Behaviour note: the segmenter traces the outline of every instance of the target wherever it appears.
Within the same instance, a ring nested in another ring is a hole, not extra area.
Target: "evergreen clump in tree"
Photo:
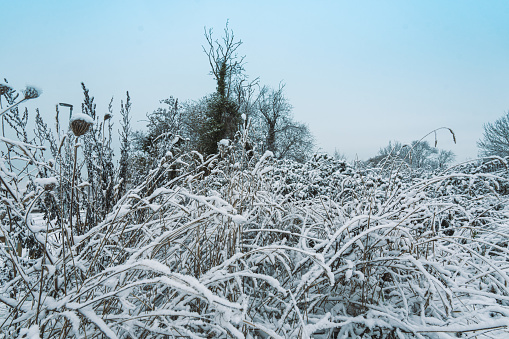
[[[207,54],[211,68],[211,73],[214,77],[217,83],[216,92],[208,99],[207,108],[205,115],[206,121],[202,126],[200,146],[200,150],[207,155],[217,153],[217,143],[223,139],[228,139],[232,140],[239,129],[242,119],[239,111],[239,107],[233,98],[233,93],[232,88],[234,84],[240,82],[245,77],[243,63],[244,57],[237,56],[237,50],[243,41],[235,41],[233,31],[229,30],[227,21],[222,40],[213,40],[212,34],[212,30],[205,31],[205,36],[208,43],[208,48],[203,47],[205,53]]]
[[[208,102],[207,116],[207,120],[204,125],[203,138],[203,152],[206,154],[212,154],[217,153],[217,143],[223,139],[233,139],[241,123],[241,117],[239,113],[237,104],[230,98],[226,94],[226,63],[223,61],[219,76],[217,87],[217,92],[212,95]]]

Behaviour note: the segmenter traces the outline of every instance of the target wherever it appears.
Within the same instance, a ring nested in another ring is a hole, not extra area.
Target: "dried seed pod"
[[[0,95],[4,95],[4,94],[9,92],[12,91],[12,88],[7,85],[0,83]]]
[[[71,128],[75,136],[79,137],[80,136],[85,134],[88,130],[90,126],[90,123],[84,120],[78,120],[80,119],[76,120],[73,120],[71,123]]]
[[[70,125],[72,132],[73,130],[74,135],[78,137],[83,135],[87,132],[94,121],[91,117],[85,114],[77,113],[79,114],[74,114],[71,118]]]
[[[52,191],[56,186],[56,184],[52,182],[50,183],[48,183],[44,185],[44,190],[48,191]]]
[[[41,91],[35,88],[36,87],[27,86],[25,90],[24,91],[24,98],[27,99],[34,99],[39,97]]]
[[[34,179],[34,183],[38,186],[42,187],[45,191],[50,191],[56,189],[54,188],[58,185],[58,181],[55,177],[51,177],[49,178],[38,178]]]

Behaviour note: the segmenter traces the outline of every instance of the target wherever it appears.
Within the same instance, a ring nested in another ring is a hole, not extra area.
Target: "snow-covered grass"
[[[398,165],[384,164],[384,168],[365,168],[319,155],[305,164],[274,160],[269,153],[249,160],[232,145],[224,145],[221,154],[206,160],[194,153],[168,157],[138,185],[121,198],[108,216],[84,234],[70,238],[70,226],[55,219],[34,226],[27,217],[19,222],[29,228],[43,249],[40,258],[18,257],[2,248],[0,254],[18,274],[1,285],[0,299],[10,310],[1,323],[1,331],[7,338],[37,332],[41,338],[134,338],[179,337],[202,338],[224,337],[245,338],[373,338],[503,337],[508,335],[509,313],[508,214],[506,168],[491,170],[469,164],[448,171],[419,173]],[[28,206],[55,188],[39,185],[34,194],[25,193],[26,201],[10,201],[12,210],[22,214]],[[9,239],[6,223],[2,229]],[[177,167],[178,175],[168,176]]]

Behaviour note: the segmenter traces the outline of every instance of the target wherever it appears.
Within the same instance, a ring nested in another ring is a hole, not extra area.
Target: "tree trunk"
[[[269,123],[268,126],[268,132],[266,142],[267,140],[267,149],[272,152],[275,152],[275,123]]]

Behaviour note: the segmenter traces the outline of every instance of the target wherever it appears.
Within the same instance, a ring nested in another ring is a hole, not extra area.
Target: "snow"
[[[40,339],[39,332],[39,326],[36,324],[33,325],[29,327],[31,328],[26,329],[22,329],[20,332],[20,334],[19,338],[34,339]]]
[[[85,309],[79,309],[79,312],[84,316],[90,321],[96,325],[107,338],[114,339],[118,339],[118,336],[114,333],[112,329],[108,327],[104,321],[98,316],[97,315],[92,308],[87,308]]]
[[[94,119],[90,116],[86,114],[82,113],[73,112],[73,113],[70,119],[70,122],[72,122],[76,120],[82,120],[90,124],[92,124],[94,123]]]
[[[78,316],[75,312],[69,311],[68,311],[61,312],[62,317],[63,316],[69,321],[71,325],[72,331],[77,338],[79,336],[79,332],[80,320]]]
[[[269,159],[274,157],[274,156],[273,152],[267,150],[256,164],[252,172],[253,175],[260,175],[262,174],[258,173],[263,164]]]
[[[4,142],[4,143],[16,146],[25,151],[28,149],[39,149],[44,150],[45,148],[44,146],[40,146],[22,142],[17,140],[14,140],[0,136],[0,141]]]
[[[222,146],[227,147],[230,145],[230,140],[228,139],[223,139],[219,141],[218,144]]]
[[[44,187],[51,185],[58,185],[58,179],[55,177],[50,177],[46,178],[36,178],[34,179],[34,183],[39,186]]]
[[[2,188],[12,191],[2,199],[4,220],[0,230],[13,243],[18,239],[10,234],[30,237],[47,251],[36,257],[28,254],[17,257],[2,244],[0,251],[2,279],[0,301],[5,307],[0,316],[6,334],[12,327],[28,338],[38,338],[43,324],[51,323],[56,334],[67,324],[68,336],[121,338],[183,336],[199,338],[205,334],[216,337],[312,338],[373,336],[426,337],[484,336],[506,337],[509,330],[509,259],[507,171],[482,172],[479,164],[439,173],[409,171],[400,168],[397,173],[370,167],[355,166],[324,157],[317,157],[303,164],[275,159],[273,153],[255,154],[251,163],[244,163],[240,145],[224,141],[232,154],[204,159],[199,153],[171,154],[182,178],[169,180],[164,175],[168,163],[161,162],[148,176],[131,185],[125,195],[112,201],[112,207],[101,220],[88,225],[87,206],[94,206],[87,190],[79,190],[80,221],[73,222],[73,238],[68,215],[59,218],[68,206],[57,191],[45,191],[31,185],[17,186],[21,176],[0,160]],[[43,171],[26,171],[22,173],[38,186],[56,185],[61,162],[56,160],[47,178],[37,178]],[[31,207],[42,205],[53,209],[51,215],[30,213]],[[97,188],[93,179],[77,181],[77,187]],[[32,146],[13,142],[13,146],[38,154]],[[14,278],[7,276],[14,264],[19,274]],[[211,172],[203,176],[203,166],[210,166]],[[14,321],[10,308],[17,308],[18,314]],[[39,161],[30,166],[42,166],[47,162]]]
[[[91,184],[89,182],[85,181],[81,182],[79,185],[75,186],[78,188],[82,188],[91,186]]]

